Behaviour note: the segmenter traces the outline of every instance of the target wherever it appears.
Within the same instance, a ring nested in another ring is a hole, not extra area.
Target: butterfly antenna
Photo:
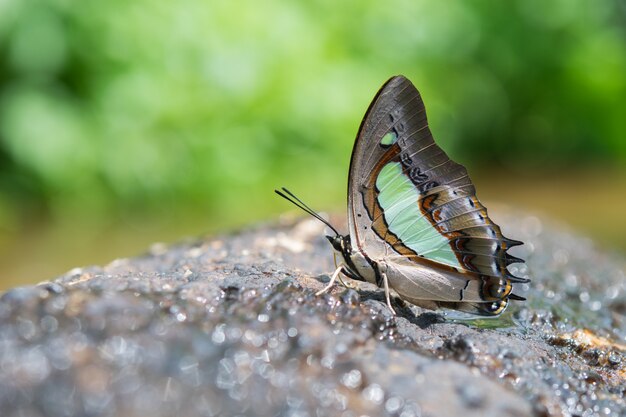
[[[323,223],[327,226],[338,236],[340,236],[340,234],[328,221],[323,218],[316,212],[303,202],[291,192],[287,188],[281,187],[282,191],[278,190],[274,190],[276,194],[277,194],[288,201]]]

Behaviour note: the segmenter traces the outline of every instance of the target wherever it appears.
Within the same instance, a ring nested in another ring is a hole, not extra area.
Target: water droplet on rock
[[[364,398],[376,404],[382,404],[385,394],[383,390],[380,385],[376,384],[371,384],[364,389],[362,394]]]
[[[403,399],[399,397],[390,397],[385,403],[385,408],[388,413],[393,414],[395,413],[401,409],[404,403]]]
[[[354,389],[358,388],[362,382],[362,378],[361,373],[358,369],[354,369],[346,373],[342,376],[341,381],[347,388]]]

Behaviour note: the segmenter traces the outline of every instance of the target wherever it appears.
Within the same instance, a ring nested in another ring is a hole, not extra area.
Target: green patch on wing
[[[397,141],[398,137],[397,136],[394,132],[391,131],[386,134],[383,137],[380,142],[381,145],[385,146],[389,146],[393,144]]]
[[[379,191],[378,201],[384,212],[384,217],[390,231],[400,239],[404,245],[423,257],[437,262],[456,267],[461,267],[447,239],[436,230],[430,222],[421,212],[418,201],[419,193],[416,187],[407,176],[402,173],[402,165],[397,162],[390,162],[383,167],[376,180],[376,186]]]

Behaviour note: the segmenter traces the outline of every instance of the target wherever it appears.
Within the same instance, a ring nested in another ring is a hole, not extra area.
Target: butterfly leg
[[[343,286],[349,289],[353,289],[357,287],[350,285],[349,285],[342,279],[341,274],[337,276],[339,280]],[[335,252],[333,252],[334,263],[336,268],[338,267],[337,258],[337,253]]]
[[[391,304],[390,297],[390,292],[388,280],[386,275],[385,272],[381,272],[383,279],[385,292],[386,300],[388,306],[391,312],[395,317],[396,313]]]
[[[343,268],[343,264],[340,264],[335,271],[331,277],[331,279],[328,285],[321,290],[314,295],[318,296],[325,293],[326,292],[331,289],[340,273]]]
[[[339,280],[344,287],[348,289],[355,289],[356,287],[357,286],[351,285],[347,283],[342,279],[341,274],[338,277]]]

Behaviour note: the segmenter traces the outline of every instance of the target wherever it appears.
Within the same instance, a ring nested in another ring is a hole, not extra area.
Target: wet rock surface
[[[328,294],[317,296],[333,269],[332,256],[321,227],[313,219],[262,227],[228,236],[195,241],[168,247],[156,244],[145,257],[117,260],[106,266],[76,269],[50,283],[8,291],[0,299],[0,416],[9,416],[321,416],[608,416],[626,415],[626,283],[623,260],[598,252],[589,241],[543,225],[535,216],[497,217],[508,236],[527,242],[512,253],[527,259],[527,265],[509,267],[517,275],[531,277],[534,281],[515,290],[530,300],[512,304],[502,317],[494,320],[462,320],[452,314],[396,304],[397,317],[392,317],[384,304],[382,291],[369,284],[347,280],[354,290],[338,285]]]

